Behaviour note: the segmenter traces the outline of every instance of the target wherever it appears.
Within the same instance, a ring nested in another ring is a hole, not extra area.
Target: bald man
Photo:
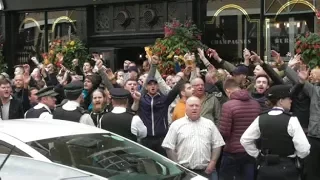
[[[166,149],[167,154],[169,158],[187,168],[205,177],[209,178],[216,168],[216,163],[220,155],[221,148],[225,143],[222,137],[217,128],[212,121],[201,116],[201,100],[197,97],[193,96],[188,98],[186,102],[186,116],[178,121],[174,121],[171,125],[167,134],[163,142],[162,147]]]
[[[200,78],[195,78],[191,83],[192,86],[194,90],[194,96],[199,98],[201,103],[201,116],[211,120],[212,121],[213,121],[217,126],[219,122],[220,110],[221,108],[219,100],[216,98],[214,94],[210,94],[205,92],[204,81]]]

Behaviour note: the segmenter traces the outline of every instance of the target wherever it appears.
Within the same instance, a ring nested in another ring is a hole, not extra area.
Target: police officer
[[[52,119],[52,111],[55,107],[56,100],[55,96],[59,95],[58,94],[58,93],[54,91],[54,87],[50,86],[42,89],[36,93],[39,99],[39,103],[35,106],[27,111],[25,114],[25,118],[33,118],[48,119]]]
[[[68,120],[66,121],[80,122],[88,125],[95,126],[90,116],[80,105],[83,100],[83,96],[82,93],[84,86],[84,84],[80,81],[72,81],[72,82],[68,84],[64,87],[64,91],[67,101],[67,102],[57,107],[53,114],[53,119]]]
[[[140,117],[130,112],[128,112],[126,108],[128,103],[128,98],[130,94],[130,92],[122,88],[114,88],[109,91],[111,96],[112,101],[113,109],[112,111],[105,114],[103,116],[100,121],[100,128],[110,131],[127,138],[133,141],[137,141],[137,139],[140,139],[146,137],[147,133],[147,129],[140,118]]]
[[[257,180],[296,180],[300,179],[300,175],[296,165],[297,165],[297,157],[304,158],[310,153],[310,145],[302,128],[297,118],[286,112],[290,111],[291,103],[291,99],[290,86],[282,85],[277,85],[270,88],[267,93],[267,97],[270,103],[273,107],[270,111],[263,113],[259,116],[258,116],[241,137],[240,141],[248,154],[258,159],[259,168]],[[260,150],[255,146],[255,141],[260,138],[261,144]]]

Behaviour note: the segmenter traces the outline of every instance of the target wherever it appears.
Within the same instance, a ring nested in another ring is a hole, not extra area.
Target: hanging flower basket
[[[77,59],[79,60],[79,64],[83,64],[89,57],[88,51],[84,44],[80,39],[76,37],[72,37],[71,39],[62,38],[53,40],[49,45],[49,52],[47,53],[42,53],[43,63],[46,65],[51,63],[59,67],[59,66],[63,64],[66,68],[71,69],[72,69],[72,61],[73,59]],[[57,57],[57,55],[61,53],[64,57],[63,62],[62,61],[61,63]]]
[[[147,54],[152,55],[150,54],[159,56],[162,62],[159,67],[162,74],[172,74],[174,67],[174,58],[178,57],[180,65],[184,64],[184,55],[189,52],[194,53],[196,57],[196,61],[200,62],[199,61],[198,53],[197,52],[197,48],[203,48],[208,49],[201,41],[201,31],[197,27],[197,26],[190,21],[186,21],[185,23],[181,23],[176,20],[171,21],[173,22],[167,22],[164,27],[164,38],[160,38],[156,40],[154,45],[153,45],[148,48],[146,48]]]
[[[307,33],[304,35],[300,35],[296,38],[295,51],[297,54],[301,54],[302,60],[303,58],[304,63],[308,64],[310,68],[314,68],[318,66],[320,66],[320,35],[317,33]]]

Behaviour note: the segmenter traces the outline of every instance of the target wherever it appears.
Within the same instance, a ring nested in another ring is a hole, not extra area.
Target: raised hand
[[[77,67],[79,64],[79,60],[77,59],[73,59],[72,64],[73,67]]]
[[[249,60],[251,55],[250,51],[246,48],[243,50],[243,57],[245,60]]]
[[[278,64],[283,64],[283,61],[281,59],[280,53],[276,52],[278,51],[272,50],[271,51],[271,55],[274,59],[274,61]]]
[[[201,60],[206,58],[204,52],[204,50],[200,48],[197,48],[198,52],[198,54]]]
[[[135,91],[131,94],[132,96],[132,98],[136,101],[140,101],[141,97],[141,93],[137,91]]]
[[[57,57],[59,62],[63,62],[64,57],[62,53],[59,53],[55,56]]]
[[[155,55],[153,55],[151,59],[151,64],[158,65],[159,61],[159,57]]]
[[[251,51],[251,55],[252,54],[250,57],[251,61],[256,63],[263,64],[263,62],[260,57],[261,56],[259,56],[253,51]]]
[[[304,81],[308,79],[309,75],[309,69],[305,67],[307,66],[305,65],[301,65],[299,70],[298,71],[298,75],[300,79]]]
[[[96,63],[96,67],[99,69],[97,70],[101,70],[103,66],[103,64],[102,60],[97,60]]]
[[[301,63],[301,54],[298,54],[293,57],[295,58],[293,58],[288,62],[288,66],[292,68],[296,66],[297,64]]]

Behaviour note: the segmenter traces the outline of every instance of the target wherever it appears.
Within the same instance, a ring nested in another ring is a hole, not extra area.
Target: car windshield
[[[89,134],[66,136],[30,142],[28,144],[52,161],[58,163],[78,168],[113,180],[124,179],[128,180],[132,179],[143,180],[164,179],[168,180],[172,179],[177,180],[184,180],[191,179],[196,176],[196,175],[173,163],[162,156],[151,151],[143,147],[136,143],[131,142],[119,136],[109,133],[105,133],[103,134]]]

